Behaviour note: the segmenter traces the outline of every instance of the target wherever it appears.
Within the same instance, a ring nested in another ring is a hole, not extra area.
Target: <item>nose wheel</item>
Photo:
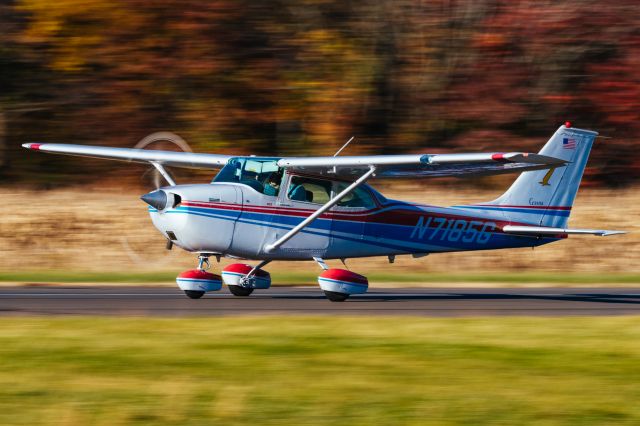
[[[180,289],[184,291],[185,295],[191,299],[199,299],[207,292],[220,290],[222,286],[222,278],[218,275],[207,272],[210,266],[207,254],[201,254],[198,259],[199,259],[198,268],[193,270],[186,271],[178,275],[176,281]]]

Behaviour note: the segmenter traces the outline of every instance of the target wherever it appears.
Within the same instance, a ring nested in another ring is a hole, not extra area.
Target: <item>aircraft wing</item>
[[[452,176],[456,177],[469,176],[490,175],[544,169],[563,166],[567,163],[559,158],[530,153],[512,152],[510,153],[424,154],[398,155],[364,156],[316,157],[305,157],[283,158],[278,161],[279,166],[296,171],[311,174],[347,177],[353,176],[354,178],[363,174],[372,166],[376,167],[376,177],[437,177]]]
[[[565,161],[553,157],[530,153],[512,152],[508,153],[429,154],[389,155],[324,157],[301,157],[283,158],[277,161],[280,167],[309,174],[337,176],[354,180],[366,173],[372,166],[376,168],[375,177],[417,177],[470,176],[487,175],[553,168],[565,165]],[[224,166],[233,156],[225,155],[107,147],[85,145],[42,143],[25,143],[23,147],[41,152],[143,163],[153,163],[164,166],[211,169]]]
[[[27,143],[22,146],[28,149],[50,153],[89,157],[101,159],[110,159],[130,162],[147,163],[154,163],[167,166],[171,166],[187,168],[218,168],[224,166],[232,156],[212,154],[206,154],[183,152],[106,147],[85,145],[38,143]]]

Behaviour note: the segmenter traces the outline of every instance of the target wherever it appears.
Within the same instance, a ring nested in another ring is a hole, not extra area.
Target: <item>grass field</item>
[[[151,224],[146,207],[137,197],[145,191],[141,188],[125,190],[119,187],[82,187],[40,191],[0,186],[0,216],[0,272],[11,281],[20,274],[26,281],[53,281],[53,278],[40,280],[33,271],[57,271],[58,276],[80,276],[89,273],[104,277],[125,275],[138,283],[146,275],[172,281],[178,273],[196,266],[196,255],[177,249],[167,251],[162,237]],[[350,259],[346,262],[351,270],[368,276],[372,283],[392,277],[393,282],[434,282],[449,274],[444,281],[459,281],[462,275],[475,282],[484,277],[506,273],[529,282],[537,276],[549,277],[553,284],[566,273],[584,277],[594,276],[603,283],[628,281],[630,274],[640,275],[640,224],[637,207],[640,193],[637,188],[617,191],[586,189],[580,191],[570,219],[570,227],[617,229],[627,230],[630,234],[605,237],[576,236],[544,247],[505,250],[436,254],[417,259],[406,256],[398,256],[394,265],[389,265],[386,258]],[[485,190],[457,185],[448,186],[441,182],[419,186],[406,181],[396,181],[386,184],[375,182],[388,197],[438,205],[480,202],[494,198],[503,192],[511,178],[505,182]],[[305,262],[274,262],[266,268],[280,282],[292,283],[300,278],[314,282],[319,269],[313,261]],[[224,259],[221,265],[213,264],[213,271],[233,261]],[[331,267],[342,267],[338,260],[328,262]],[[504,281],[488,278],[487,283]],[[119,281],[113,278],[106,281]]]
[[[0,424],[7,425],[241,425],[300,425],[559,424],[640,424],[640,317],[578,318],[510,318],[440,319],[381,317],[255,317],[188,319],[109,318],[50,318],[0,318]]]

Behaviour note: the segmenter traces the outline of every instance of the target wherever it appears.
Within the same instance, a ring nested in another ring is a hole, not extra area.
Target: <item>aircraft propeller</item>
[[[170,132],[155,132],[140,140],[133,148],[136,149],[147,149],[147,146],[154,145],[154,149],[171,150],[176,147],[179,148],[175,151],[188,152],[193,152],[187,142],[179,136]],[[167,184],[173,185],[171,176],[164,178],[166,183],[163,182],[163,176],[158,167],[151,167],[141,175],[141,179],[145,182],[145,186],[150,187],[156,190]]]

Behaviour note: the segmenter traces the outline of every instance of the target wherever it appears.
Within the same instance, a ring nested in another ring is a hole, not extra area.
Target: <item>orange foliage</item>
[[[349,148],[353,153],[401,153],[405,151],[499,149],[537,150],[560,123],[570,119],[576,126],[595,129],[612,138],[596,147],[592,164],[601,168],[587,176],[593,182],[615,185],[637,182],[640,127],[640,9],[635,1],[623,0],[608,4],[580,1],[438,1],[384,0],[373,2],[290,0],[261,1],[131,0],[116,2],[108,0],[19,0],[0,5],[0,19],[3,29],[0,107],[8,112],[8,139],[17,143],[5,148],[7,160],[1,172],[24,180],[36,166],[46,169],[51,180],[63,180],[70,174],[86,174],[82,166],[69,169],[67,159],[22,158],[17,141],[38,140],[129,146],[152,131],[171,130],[184,136],[196,150],[277,155],[330,154],[353,134],[358,142]],[[92,165],[97,173],[111,169],[109,165]],[[494,132],[495,138],[485,139],[486,132]]]

